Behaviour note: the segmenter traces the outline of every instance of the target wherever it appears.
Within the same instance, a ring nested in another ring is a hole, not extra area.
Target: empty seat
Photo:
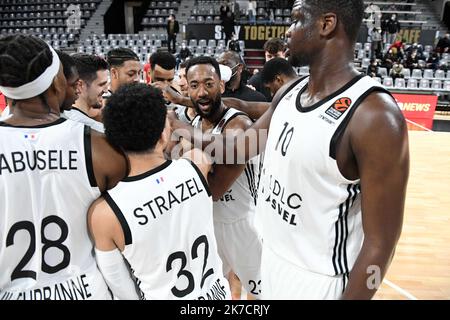
[[[433,79],[434,77],[433,70],[431,69],[425,69],[424,71],[423,78],[426,79]]]
[[[412,76],[410,77],[417,79],[423,78],[422,77],[422,71],[419,69],[414,69],[412,72]]]
[[[361,67],[363,68],[367,68],[370,64],[370,59],[368,58],[363,58],[362,60]]]
[[[198,45],[198,46],[202,47],[206,47],[207,45],[206,40],[204,39],[200,39]]]
[[[408,79],[407,88],[412,89],[417,89],[417,79],[413,78],[409,78],[411,79]]]
[[[401,78],[396,78],[395,81],[395,87],[398,88],[405,88],[406,86],[406,84],[405,79]]]
[[[432,89],[438,89],[438,90],[442,89],[442,81],[437,79],[436,79],[432,81]]]
[[[405,79],[409,79],[411,76],[411,70],[408,68],[404,68],[402,72],[404,76]]]
[[[430,87],[430,83],[428,79],[421,79],[419,85],[420,89],[429,89]]]
[[[387,69],[383,67],[379,67],[381,68],[378,68],[378,72],[381,77],[384,78],[388,76]]]
[[[208,47],[210,47],[214,48],[216,45],[216,40],[212,39],[208,40]]]
[[[445,79],[445,72],[442,70],[436,70],[434,78],[435,77],[437,79]]]
[[[383,80],[383,85],[388,88],[392,88],[393,86],[393,79],[390,77],[385,77]]]
[[[443,87],[444,90],[449,91],[450,91],[450,81],[445,81]]]

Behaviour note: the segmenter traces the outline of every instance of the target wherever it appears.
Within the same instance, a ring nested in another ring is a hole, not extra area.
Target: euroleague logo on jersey
[[[333,118],[337,120],[338,119],[342,116],[351,105],[352,101],[349,97],[343,97],[338,99],[327,109],[325,113]]]

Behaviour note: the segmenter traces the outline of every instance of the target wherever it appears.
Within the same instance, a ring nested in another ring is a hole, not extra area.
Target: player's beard
[[[207,112],[204,112],[200,107],[199,103],[194,101],[192,101],[194,105],[196,111],[202,118],[206,118],[210,117],[216,113],[216,112],[220,107],[222,102],[221,101],[221,97],[219,93],[215,98],[215,99],[210,102],[211,103],[211,107],[210,108]],[[207,99],[202,99],[205,100]]]

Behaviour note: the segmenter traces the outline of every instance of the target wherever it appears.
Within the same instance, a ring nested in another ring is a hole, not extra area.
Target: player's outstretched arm
[[[274,111],[279,102],[286,92],[291,86],[295,80],[284,85],[276,94],[270,106],[264,114],[250,127],[244,132],[236,136],[232,135],[228,136],[225,134],[219,135],[205,134],[189,125],[177,119],[175,113],[169,113],[169,118],[173,131],[176,136],[181,137],[189,141],[196,147],[209,150],[208,154],[214,159],[216,150],[221,150],[220,155],[227,154],[234,154],[234,164],[241,160],[245,162],[264,151],[271,119]]]
[[[407,183],[409,172],[409,153],[407,128],[403,115],[391,97],[385,93],[373,93],[367,98],[356,112],[348,127],[351,147],[356,161],[361,182],[362,208],[362,219],[364,234],[363,246],[350,274],[348,284],[343,295],[343,299],[368,299],[372,298],[386,273],[394,253],[396,245],[401,233]]]
[[[251,119],[258,119],[268,110],[271,104],[270,102],[254,102],[246,101],[235,98],[227,97],[222,98],[222,100],[225,105],[229,107],[232,107],[247,114]]]

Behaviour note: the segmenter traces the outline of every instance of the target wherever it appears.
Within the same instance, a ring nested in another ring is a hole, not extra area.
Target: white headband
[[[60,60],[57,54],[51,46],[49,46],[50,50],[52,53],[52,63],[41,75],[31,82],[25,84],[19,87],[6,87],[0,86],[0,91],[8,98],[18,100],[22,100],[27,99],[38,96],[49,88],[53,81],[53,80],[58,73],[60,65]]]

